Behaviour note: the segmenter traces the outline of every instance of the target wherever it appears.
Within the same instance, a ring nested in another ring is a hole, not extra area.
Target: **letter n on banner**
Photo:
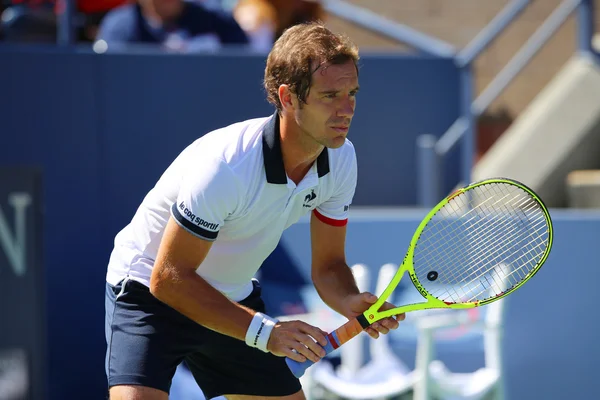
[[[45,392],[46,338],[44,299],[45,290],[42,257],[43,251],[42,236],[42,176],[39,170],[31,168],[18,168],[2,167],[0,173],[0,364],[6,367],[0,369],[0,387],[10,393],[9,398],[38,400],[43,398]]]

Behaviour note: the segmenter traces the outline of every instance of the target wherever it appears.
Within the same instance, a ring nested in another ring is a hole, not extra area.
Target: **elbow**
[[[324,262],[317,263],[313,263],[311,270],[311,276],[313,280],[326,279],[333,275],[335,275],[340,272],[340,269],[347,269],[348,267],[344,258],[340,258],[338,259],[331,259]]]
[[[174,280],[173,279],[166,269],[158,265],[155,265],[151,276],[149,288],[151,294],[158,299],[164,302],[168,298],[172,288]]]
[[[319,292],[321,284],[323,281],[327,281],[330,277],[331,276],[330,271],[328,267],[323,267],[325,268],[313,268],[311,272],[311,278],[314,285],[317,291]]]

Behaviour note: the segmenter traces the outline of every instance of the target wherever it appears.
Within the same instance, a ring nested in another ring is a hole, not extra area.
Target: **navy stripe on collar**
[[[277,111],[264,127],[262,140],[263,144],[263,153],[264,165],[266,173],[267,182],[273,184],[287,184],[287,176],[285,171],[281,149],[280,136],[279,117]],[[325,147],[316,160],[318,177],[320,178],[326,175],[330,170],[329,164],[328,149]]]

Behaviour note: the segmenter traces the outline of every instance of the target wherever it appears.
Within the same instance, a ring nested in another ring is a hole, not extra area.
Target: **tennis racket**
[[[413,236],[402,264],[376,303],[363,313],[327,335],[328,344],[324,347],[327,354],[336,349],[379,320],[406,312],[436,308],[463,309],[481,306],[500,299],[513,292],[534,276],[548,257],[553,241],[553,230],[550,215],[542,200],[530,188],[512,179],[498,178],[476,182],[454,192],[437,204],[422,221]],[[414,286],[426,301],[421,303],[405,305],[384,311],[378,311],[400,282],[406,271]],[[309,360],[301,363],[286,357],[287,364],[296,377],[301,377],[313,362]]]

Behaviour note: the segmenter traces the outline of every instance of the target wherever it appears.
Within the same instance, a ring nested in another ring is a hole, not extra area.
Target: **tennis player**
[[[345,241],[348,212],[356,187],[357,169],[354,147],[346,138],[355,109],[358,87],[358,50],[354,43],[316,23],[293,26],[278,39],[268,57],[264,79],[266,94],[277,110],[272,116],[243,121],[206,134],[182,151],[146,196],[129,224],[117,234],[107,270],[106,303],[106,370],[111,399],[166,400],[177,365],[185,360],[207,399],[222,395],[230,399],[305,399],[300,383],[286,365],[284,356],[300,361],[317,361],[325,355],[326,332],[301,321],[279,322],[265,313],[259,282],[252,277],[277,245],[284,230],[311,211],[312,277],[319,295],[330,307],[348,318],[359,315],[377,300],[372,293],[360,293],[345,259]],[[373,338],[398,326],[399,317],[376,322],[368,331]]]

